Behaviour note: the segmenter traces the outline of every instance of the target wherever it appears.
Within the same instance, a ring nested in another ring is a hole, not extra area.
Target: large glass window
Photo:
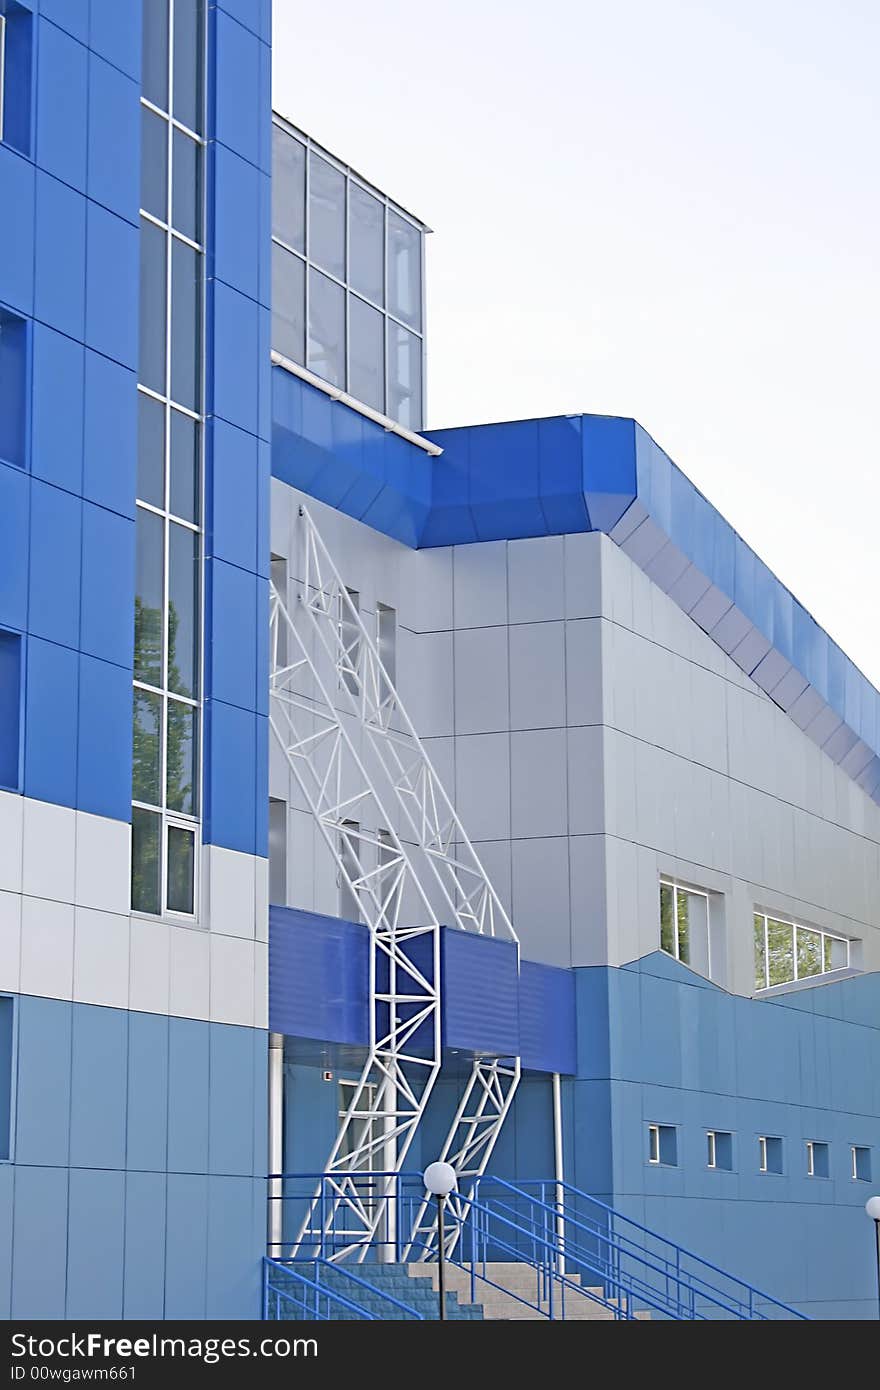
[[[202,651],[201,542],[203,199],[203,118],[204,0],[145,0],[143,16],[141,267],[141,302],[133,735],[132,904],[134,911],[195,916],[199,827],[201,655]]]
[[[349,169],[318,148],[307,137],[276,121],[273,128],[273,177],[272,346],[276,352],[408,428],[419,430],[423,423],[422,227],[375,189],[368,187]]]
[[[786,919],[776,918],[764,913],[754,913],[755,989],[760,990],[818,976],[848,967],[850,961],[850,942],[846,938]]]

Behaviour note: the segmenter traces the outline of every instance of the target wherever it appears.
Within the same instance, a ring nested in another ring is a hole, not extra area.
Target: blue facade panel
[[[166,1017],[18,995],[14,1162],[0,1167],[0,1232],[10,1219],[11,1195],[5,1186],[7,1173],[15,1188],[12,1241],[0,1243],[0,1314],[9,1315],[9,1250],[12,1270],[11,1314],[22,1319],[205,1316],[206,1288],[215,1290],[215,1306],[236,1317],[259,1316],[259,1263],[265,1236],[266,1125],[253,1123],[258,1110],[263,1116],[267,1082],[267,1034],[261,1030]]]
[[[36,476],[75,495],[82,493],[83,471],[84,348],[82,344],[40,323],[33,323],[33,389],[31,471]]]
[[[519,1054],[519,983],[516,943],[468,933],[458,929],[444,928],[441,937],[441,967],[443,974],[442,1009],[443,1047],[470,1052],[504,1056]]]
[[[350,922],[293,909],[271,906],[269,921],[269,1030],[295,1037],[365,1046],[369,1038],[368,993],[368,936],[364,928]]]
[[[520,968],[519,997],[519,1022],[520,1048],[523,1067],[531,1070],[575,1074],[577,1067],[575,997],[575,972],[524,960]]]

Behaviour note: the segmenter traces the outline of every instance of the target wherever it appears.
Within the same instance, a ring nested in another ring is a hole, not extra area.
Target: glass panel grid
[[[759,991],[804,979],[812,978],[848,967],[850,962],[850,941],[846,938],[792,921],[756,912],[754,916],[755,964],[755,990]]]
[[[143,913],[196,915],[199,826],[201,665],[202,657],[201,566],[203,286],[204,141],[200,133],[203,124],[204,0],[146,0],[144,9],[143,158],[142,256],[142,346],[139,380],[140,415],[137,506],[138,558],[134,691],[132,908]]]
[[[301,133],[294,133],[277,122],[273,122],[273,242],[272,345],[280,354],[410,429],[421,430],[424,392],[424,342],[422,302],[424,236],[421,228],[393,203]],[[344,291],[344,331],[333,335],[340,340],[338,350],[326,354],[322,325],[315,320],[326,314],[329,282]],[[380,316],[383,333],[373,330],[370,309]]]

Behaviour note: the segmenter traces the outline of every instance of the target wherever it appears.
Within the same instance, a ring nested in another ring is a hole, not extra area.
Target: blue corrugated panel
[[[270,909],[269,936],[269,1029],[289,1036],[318,1039],[323,1041],[366,1045],[369,1037],[368,992],[368,934],[364,927],[338,919],[273,905]]]
[[[456,929],[444,928],[441,941],[441,962],[443,974],[443,1041],[445,1047],[497,1055],[517,1055],[519,1048],[517,954],[513,943],[467,933]]]
[[[521,964],[519,988],[519,1029],[522,1066],[530,1070],[575,1074],[577,1067],[575,1017],[575,977],[573,971],[526,961]]]

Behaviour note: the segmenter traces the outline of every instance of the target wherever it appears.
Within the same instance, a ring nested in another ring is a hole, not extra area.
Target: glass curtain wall
[[[423,424],[424,333],[422,295],[424,229],[382,194],[359,180],[348,167],[336,162],[306,137],[277,121],[273,125],[272,346],[278,353],[408,428],[419,431]]]

